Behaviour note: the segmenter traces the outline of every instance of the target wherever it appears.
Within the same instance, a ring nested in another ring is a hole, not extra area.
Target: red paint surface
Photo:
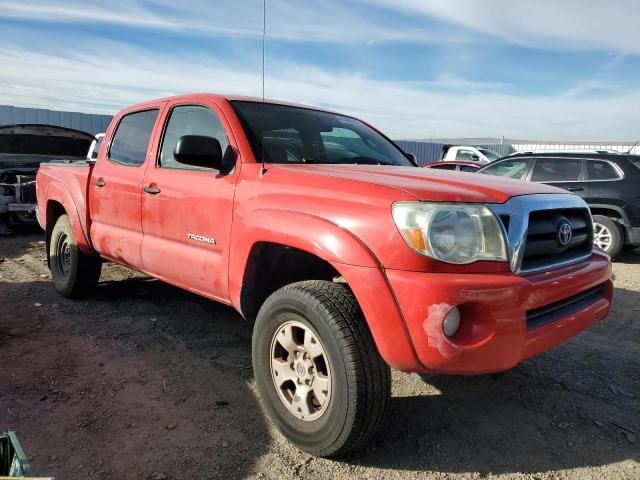
[[[159,100],[132,107],[118,114],[108,129],[95,166],[41,167],[37,180],[37,194],[41,213],[53,202],[60,202],[68,213],[81,248],[205,296],[234,306],[238,311],[246,262],[253,246],[260,242],[273,242],[305,250],[329,262],[345,278],[360,303],[382,357],[394,368],[410,371],[434,371],[464,374],[503,370],[566,339],[608,314],[610,297],[577,314],[530,333],[525,332],[524,312],[609,281],[611,275],[608,257],[598,254],[579,265],[525,278],[511,274],[506,263],[484,261],[462,266],[444,264],[414,253],[401,238],[391,217],[391,206],[394,201],[504,202],[516,195],[565,192],[548,186],[489,176],[461,175],[457,172],[407,167],[351,165],[267,165],[267,172],[262,176],[246,137],[226,97],[199,93]],[[158,145],[170,106],[181,104],[208,106],[219,115],[237,157],[235,169],[228,176],[210,172],[161,169],[156,166]],[[152,107],[160,108],[145,164],[135,168],[112,163],[105,153],[118,121],[124,114]],[[452,305],[461,305],[464,326],[452,341],[441,334],[441,320]],[[189,241],[187,232],[216,238],[216,245]],[[143,186],[157,186],[162,192],[154,197],[142,192]],[[106,182],[102,189],[93,184],[98,180]],[[47,215],[41,214],[43,226]]]

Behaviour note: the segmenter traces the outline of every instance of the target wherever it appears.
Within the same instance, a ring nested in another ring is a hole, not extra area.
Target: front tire
[[[345,286],[326,281],[306,281],[288,285],[275,292],[265,302],[259,311],[254,329],[252,347],[255,382],[266,414],[284,436],[299,448],[313,455],[326,457],[340,455],[363,446],[378,429],[385,415],[390,396],[390,370],[379,354],[355,298]]]
[[[61,215],[57,220],[52,231],[49,247],[49,261],[52,278],[56,290],[65,297],[74,298],[85,296],[95,289],[101,273],[102,261],[97,257],[87,256],[80,251],[67,215]]]
[[[624,245],[624,239],[623,232],[618,223],[603,215],[593,215],[594,233],[594,244],[606,252],[609,256],[613,258],[619,254]]]

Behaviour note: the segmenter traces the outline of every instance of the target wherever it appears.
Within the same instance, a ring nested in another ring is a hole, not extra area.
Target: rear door
[[[99,253],[111,260],[141,270],[142,266],[140,252],[142,237],[141,212],[141,191],[145,165],[149,152],[150,139],[153,133],[162,104],[126,114],[121,117],[114,132],[110,132],[111,138],[107,149],[95,164],[89,184],[90,232],[92,243]]]
[[[588,182],[588,196],[586,199],[590,206],[595,207],[602,206],[607,207],[613,205],[621,209],[625,206],[629,199],[629,192],[622,186],[621,181],[624,177],[623,171],[616,165],[610,161],[602,159],[585,159],[586,167],[586,175]],[[637,191],[640,191],[639,187]]]
[[[142,244],[142,261],[146,272],[173,284],[200,294],[223,301],[228,300],[228,262],[233,200],[239,165],[230,173],[222,173],[216,169],[189,166],[178,162],[174,157],[173,153],[177,140],[184,135],[199,135],[213,137],[220,142],[224,155],[235,156],[234,141],[228,124],[221,110],[213,103],[194,103],[170,102],[167,106],[164,127],[156,158],[145,174],[142,197],[142,229],[144,233]]]
[[[538,157],[533,168],[530,178],[531,181],[535,182],[548,184],[563,189],[580,196],[585,199],[588,194],[588,184],[585,180],[584,175],[583,159],[577,158],[551,157]]]

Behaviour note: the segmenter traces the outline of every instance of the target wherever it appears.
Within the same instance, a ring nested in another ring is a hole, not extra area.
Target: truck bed
[[[54,162],[41,164],[36,177],[36,193],[38,204],[37,208],[38,220],[43,229],[46,225],[46,214],[57,206],[46,200],[53,198],[59,201],[69,215],[76,215],[81,229],[78,241],[82,240],[83,245],[79,245],[81,249],[89,245],[87,230],[87,190],[91,167],[86,161],[72,161],[68,163]]]

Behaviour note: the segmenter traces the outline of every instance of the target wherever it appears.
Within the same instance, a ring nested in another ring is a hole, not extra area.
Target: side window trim
[[[183,107],[197,107],[204,108],[208,110],[217,117],[222,127],[230,147],[232,147],[229,134],[222,119],[222,112],[218,112],[209,105],[203,103],[193,102],[189,102],[185,103],[177,103],[170,105],[167,111],[164,115],[162,129],[157,149],[154,168],[158,169],[175,170],[190,172],[219,172],[219,170],[208,167],[193,167],[187,168],[171,166],[162,166],[161,161],[162,149],[164,145],[165,137],[166,133],[172,114],[176,108]]]
[[[123,115],[118,121],[118,123],[114,129],[108,141],[106,156],[107,160],[112,163],[121,166],[135,168],[139,168],[145,165],[147,156],[149,153],[149,149],[152,143],[153,135],[158,119],[161,115],[161,107],[152,107],[143,109],[130,111]],[[157,115],[150,133],[144,160],[141,164],[129,164],[117,161],[111,157],[111,153],[113,142],[122,123],[125,118],[131,115],[149,111],[156,111]]]

